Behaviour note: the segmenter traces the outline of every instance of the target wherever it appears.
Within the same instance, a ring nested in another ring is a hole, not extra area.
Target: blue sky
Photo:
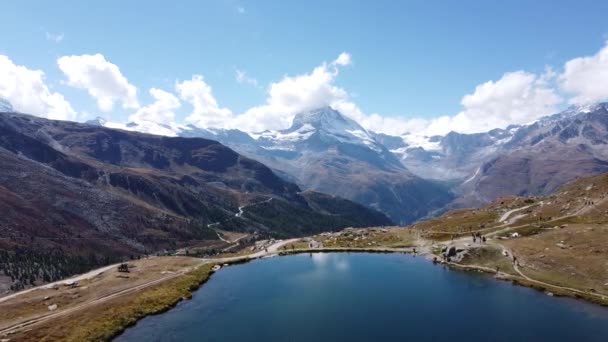
[[[599,53],[608,38],[608,3],[599,1],[240,1],[19,1],[3,1],[0,25],[0,55],[5,55],[16,65],[44,72],[44,81],[51,91],[62,94],[81,119],[100,114],[114,121],[125,121],[137,108],[126,108],[116,105],[109,112],[101,111],[96,101],[83,86],[69,85],[66,74],[58,66],[59,57],[101,54],[107,62],[117,66],[128,83],[136,87],[139,107],[145,106],[156,100],[147,93],[151,87],[173,93],[180,101],[180,107],[173,110],[175,122],[183,122],[193,111],[192,106],[174,90],[176,82],[191,79],[193,75],[202,75],[219,107],[230,111],[230,115],[237,116],[269,101],[269,85],[288,76],[306,75],[325,61],[329,66],[331,86],[347,92],[348,102],[357,106],[354,118],[364,121],[371,115],[406,120],[418,118],[428,121],[443,116],[454,117],[463,111],[463,96],[474,93],[477,86],[489,81],[499,81],[507,72],[524,71],[540,79],[549,65],[559,76],[567,61],[583,56],[593,56]],[[581,85],[566,92],[552,78],[548,87],[561,99],[541,104],[541,111],[561,108],[580,92]],[[332,69],[331,62],[345,51],[350,57],[350,63]],[[380,124],[367,123],[368,128],[390,125],[390,121]],[[246,73],[239,83],[236,77],[237,71]],[[519,113],[524,116],[536,118],[528,113]],[[589,98],[604,99],[597,94]]]

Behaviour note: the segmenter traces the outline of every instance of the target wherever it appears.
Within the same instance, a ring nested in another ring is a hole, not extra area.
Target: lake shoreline
[[[217,259],[206,259],[188,273],[181,274],[170,280],[158,284],[157,286],[143,289],[136,292],[133,297],[127,297],[126,306],[137,307],[137,298],[144,297],[155,302],[154,308],[118,312],[123,316],[117,317],[108,316],[107,312],[102,308],[94,314],[99,322],[97,326],[92,326],[85,324],[81,326],[73,325],[75,336],[84,336],[99,340],[114,340],[128,329],[134,326],[145,317],[159,315],[167,312],[174,308],[181,302],[191,299],[196,291],[202,289],[205,283],[209,281],[215,272],[212,268],[216,265],[223,267],[231,265],[242,264],[257,259],[311,253],[350,253],[373,254],[410,254],[421,257],[426,261],[449,267],[453,270],[481,272],[494,275],[494,279],[508,281],[515,285],[532,288],[556,297],[561,296],[573,298],[604,307],[608,306],[608,302],[592,297],[533,282],[521,277],[504,273],[497,273],[491,268],[473,264],[468,265],[434,260],[436,255],[425,249],[420,253],[416,253],[417,247],[401,247],[397,248],[383,247],[364,248],[358,247],[324,247],[311,249],[307,248],[281,250],[277,248],[267,253],[257,253],[236,257]],[[174,284],[179,284],[180,291],[166,292],[163,290],[177,286]],[[284,241],[276,244],[284,246],[289,242]],[[71,326],[65,326],[69,330]],[[24,337],[29,337],[27,333]]]
[[[440,261],[439,257],[429,252],[425,253],[414,253],[412,248],[407,249],[405,248],[394,249],[388,248],[359,248],[346,247],[342,248],[320,248],[312,249],[284,250],[279,253],[278,256],[311,253],[378,253],[387,254],[391,253],[404,254],[414,254],[423,257],[430,262],[439,265],[444,265],[454,270],[468,271],[472,272],[475,271],[489,274],[493,274],[496,280],[508,281],[516,285],[531,288],[546,293],[551,296],[572,298],[580,300],[604,307],[608,307],[608,300],[599,298],[584,294],[562,289],[558,285],[545,284],[514,275],[500,272],[498,273],[493,269],[486,267],[472,264],[472,265],[461,264],[452,262]],[[437,257],[437,261],[433,261],[433,257]]]
[[[443,261],[433,262],[432,257],[436,256],[431,253],[415,253],[413,248],[356,248],[345,247],[341,248],[326,248],[306,249],[282,250],[277,253],[254,258],[244,257],[224,262],[218,262],[214,264],[224,267],[240,264],[244,264],[256,260],[271,257],[278,257],[311,253],[351,253],[374,254],[405,254],[419,256],[432,263],[446,266],[455,271],[478,272],[489,274],[493,274],[496,280],[508,281],[515,285],[534,289],[545,293],[551,293],[551,296],[560,297],[568,297],[604,307],[608,307],[608,302],[599,300],[592,297],[587,297],[567,291],[563,291],[555,288],[550,292],[549,287],[534,283],[520,277],[502,273],[497,274],[495,271],[483,266],[473,265],[467,265]],[[123,329],[111,338],[113,339],[120,335],[128,328],[137,324],[138,321],[148,316],[152,316],[164,313],[173,308],[183,300],[190,300],[191,298],[181,298],[173,305],[162,311],[149,314],[140,318],[130,326]],[[192,293],[199,290],[211,277],[216,272],[212,271],[206,279]]]
[[[219,278],[208,285],[210,287],[201,287],[201,291],[192,298],[193,304],[184,303],[179,309],[163,318],[156,318],[147,320],[132,331],[117,340],[122,342],[129,341],[135,341],[148,334],[156,332],[169,335],[161,335],[166,337],[171,336],[196,336],[197,329],[188,329],[192,333],[182,333],[179,327],[186,324],[190,327],[192,322],[188,323],[190,319],[185,317],[193,317],[192,315],[200,310],[201,315],[204,315],[202,319],[210,325],[215,327],[213,332],[199,336],[212,336],[216,338],[219,336],[223,336],[221,330],[226,329],[211,322],[223,322],[231,319],[223,316],[216,319],[216,312],[214,308],[228,306],[232,307],[234,303],[225,301],[224,295],[222,291],[230,293],[229,297],[232,298],[232,293],[241,293],[236,290],[242,288],[255,288],[267,281],[271,281],[270,279],[266,280],[267,274],[261,271],[269,267],[275,271],[270,271],[273,277],[280,279],[294,279],[292,274],[298,274],[296,279],[300,282],[307,278],[314,279],[314,284],[321,285],[318,281],[317,277],[321,274],[332,274],[351,269],[347,276],[348,280],[354,274],[358,274],[361,279],[372,279],[373,284],[379,284],[393,277],[384,278],[375,272],[387,275],[392,274],[396,275],[401,274],[397,279],[404,279],[402,275],[407,274],[406,279],[410,279],[415,283],[415,279],[420,279],[420,284],[424,284],[428,282],[428,278],[421,275],[425,273],[436,274],[434,284],[436,284],[441,288],[450,289],[446,292],[442,292],[449,297],[438,297],[435,303],[440,308],[445,306],[445,310],[449,310],[450,306],[448,299],[453,297],[454,291],[459,291],[463,290],[462,285],[458,279],[462,279],[466,282],[471,282],[475,284],[485,283],[490,288],[505,289],[506,294],[512,293],[519,297],[519,293],[524,294],[537,298],[542,302],[553,303],[558,307],[564,306],[572,308],[576,311],[578,307],[585,308],[584,304],[588,305],[591,303],[585,302],[580,302],[569,300],[556,300],[541,293],[533,294],[537,291],[524,290],[523,286],[518,290],[509,288],[515,288],[507,284],[501,285],[482,274],[456,275],[460,272],[451,272],[443,267],[435,268],[427,262],[432,260],[430,255],[419,255],[426,260],[416,260],[413,256],[404,258],[397,254],[411,254],[402,250],[396,251],[372,249],[366,250],[351,248],[345,249],[322,249],[308,250],[304,249],[272,254],[272,260],[268,260],[254,265],[246,265],[243,267],[226,269],[226,274],[220,274]],[[488,287],[484,286],[478,290],[474,289],[464,297],[459,297],[461,301],[468,297],[467,302],[477,302],[477,297],[482,303],[487,298],[497,298],[488,295],[486,291]],[[267,303],[271,298],[275,298],[273,294],[269,294],[267,291],[254,296],[254,302],[260,302]],[[247,303],[245,307],[257,307],[260,314],[264,313],[266,308],[265,304],[254,305],[253,303]],[[358,303],[362,305],[370,300],[378,300],[383,303],[386,298],[380,297],[376,299],[372,296],[359,302],[348,302],[351,303]],[[301,300],[306,303],[310,303],[309,291],[297,292],[301,294]],[[447,264],[443,264],[455,270],[468,270],[482,272],[481,270],[469,267],[453,267]],[[312,269],[308,266],[302,270],[298,267],[292,268],[296,265],[301,265],[302,262],[315,265]],[[403,293],[401,287],[398,283],[393,282],[387,289],[394,288],[399,288],[399,293]],[[226,290],[225,286],[236,281],[239,285],[236,287],[228,287],[233,290]],[[424,289],[426,285],[413,286],[421,292],[421,296],[425,293]],[[297,259],[291,258],[273,258],[281,256],[297,255],[301,254]],[[343,268],[341,262],[345,260],[351,260],[349,263],[351,267]],[[238,300],[243,300],[247,297],[252,298],[252,293],[248,291],[243,293],[244,297]],[[419,271],[409,271],[411,264],[412,270],[419,269],[427,270],[423,273],[416,273]],[[497,301],[497,313],[504,309]],[[293,304],[288,306],[297,311],[298,305]],[[326,298],[322,296],[318,300],[325,303]],[[242,311],[241,309],[233,308],[237,314]],[[301,271],[308,275],[302,279]],[[277,300],[283,298],[282,295],[277,294]],[[356,298],[361,298],[359,291],[355,290],[358,295]],[[414,297],[418,298],[415,292],[410,292]],[[378,254],[378,258],[374,258],[374,256],[368,254]],[[331,289],[330,283],[324,285]],[[310,307],[310,304],[305,304],[303,307]],[[313,294],[318,293],[314,290],[311,290]],[[390,260],[395,260],[395,262],[385,262]],[[251,279],[251,285],[246,280]],[[391,258],[389,254],[396,254]],[[286,283],[282,281],[282,284],[290,284],[290,282]],[[325,257],[318,254],[327,254]],[[362,267],[357,271],[358,265]],[[431,300],[428,305],[433,305]],[[374,309],[374,304],[369,307]],[[278,274],[276,270],[282,270]],[[417,275],[414,279],[411,275]],[[267,336],[263,332],[261,336]],[[386,255],[381,257],[380,253]],[[284,260],[286,259],[292,259],[292,261]],[[241,275],[235,277],[236,273]],[[342,257],[337,254],[344,254]],[[469,285],[468,289],[473,289]],[[224,336],[234,336],[229,334]],[[346,254],[352,254],[348,257]],[[362,262],[368,260],[370,262]],[[310,259],[308,254],[311,254]],[[326,303],[331,303],[331,300]],[[455,298],[456,302],[459,300]],[[443,302],[447,304],[440,304]]]

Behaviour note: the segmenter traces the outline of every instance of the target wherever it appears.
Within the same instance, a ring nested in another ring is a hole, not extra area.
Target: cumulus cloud
[[[150,121],[160,123],[173,123],[175,120],[175,110],[181,106],[179,99],[173,94],[157,88],[152,88],[148,91],[153,98],[154,102],[146,106],[140,108],[133,114],[129,118],[129,120],[135,122]]]
[[[268,94],[265,104],[251,108],[244,113],[234,118],[232,125],[250,131],[259,131],[267,129],[283,129],[289,127],[294,115],[299,112],[330,105],[336,105],[343,102],[347,102],[349,97],[347,92],[333,83],[339,74],[340,67],[351,64],[350,54],[343,53],[330,63],[325,62],[315,68],[309,73],[292,76],[285,76],[279,81],[270,84],[267,90]]]
[[[552,85],[556,73],[548,68],[543,74],[539,75],[523,71],[518,71],[505,73],[500,79],[488,81],[477,86],[473,92],[464,96],[461,101],[463,109],[455,115],[449,116],[442,116],[430,119],[418,118],[408,119],[396,117],[390,117],[377,114],[364,114],[353,102],[345,101],[336,103],[335,108],[356,120],[367,129],[383,133],[398,135],[406,132],[428,136],[445,134],[454,131],[464,133],[472,133],[483,132],[496,128],[504,128],[512,124],[524,124],[529,123],[543,116],[554,113],[558,110],[558,106],[563,101]]]
[[[102,54],[88,55],[61,56],[57,61],[59,67],[67,78],[67,84],[74,87],[87,90],[90,95],[97,100],[97,105],[101,111],[108,112],[112,110],[115,102],[121,101],[123,108],[138,108],[139,104],[137,98],[137,88],[128,81],[122,74],[118,66],[106,60]]]
[[[300,112],[324,106],[330,106],[359,122],[366,129],[389,134],[402,134],[406,132],[427,135],[445,134],[451,131],[470,133],[487,131],[498,127],[503,128],[513,124],[523,124],[531,122],[545,115],[556,112],[563,101],[556,91],[555,86],[556,73],[549,68],[540,75],[524,71],[507,72],[497,80],[491,80],[476,86],[473,92],[464,96],[461,101],[462,110],[455,114],[428,119],[395,117],[387,116],[376,113],[365,113],[355,104],[347,91],[335,84],[336,79],[344,66],[352,65],[351,55],[343,51],[334,61],[322,63],[310,72],[293,76],[284,76],[281,80],[271,83],[267,89],[268,96],[264,104],[250,108],[241,114],[235,115],[225,108],[220,108],[211,93],[211,89],[204,81],[196,91],[191,92],[191,101],[195,93],[203,105],[195,106],[195,110],[188,120],[204,127],[211,126],[237,128],[251,132],[255,131],[283,129],[289,127],[294,115]],[[245,82],[246,74],[237,72],[236,79]]]
[[[45,73],[40,70],[31,70],[24,66],[17,65],[6,56],[0,54],[0,96],[6,99],[11,103],[15,110],[51,119],[68,120],[72,120],[76,119],[77,115],[69,102],[59,93],[50,91],[45,82]]]
[[[129,116],[129,124],[117,123],[110,122],[106,123],[106,127],[128,130],[134,130],[145,133],[168,136],[175,136],[180,127],[175,121],[175,112],[181,105],[179,99],[173,94],[157,88],[152,88],[148,91],[154,100],[151,104],[139,108],[136,112]]]
[[[294,115],[299,112],[329,105],[336,106],[347,103],[349,98],[347,92],[334,84],[334,80],[338,76],[340,68],[351,64],[352,60],[348,53],[341,53],[337,58],[329,63],[325,62],[315,68],[309,73],[292,76],[285,76],[279,81],[270,84],[267,89],[268,96],[265,104],[253,107],[240,114],[236,114],[224,107],[220,107],[212,92],[212,88],[207,84],[202,75],[194,75],[191,80],[176,83],[176,89],[181,99],[189,103],[194,107],[192,112],[185,120],[200,127],[211,127],[234,128],[252,132],[268,129],[283,129],[289,127]],[[257,80],[251,78],[243,71],[236,69],[236,81],[257,86]]]
[[[603,101],[608,99],[608,40],[605,46],[596,53],[595,55],[575,58],[565,63],[563,72],[559,78],[560,85],[563,90],[574,95],[568,102],[572,104],[582,104],[599,101]]]
[[[465,95],[461,101],[463,110],[454,116],[446,116],[433,119],[426,130],[428,135],[437,134],[445,134],[452,130],[458,132],[469,133],[484,132],[498,127],[503,128],[511,124],[524,124],[529,123],[543,116],[554,113],[558,110],[558,106],[562,100],[548,82],[552,77],[552,71],[548,70],[545,74],[539,76],[535,74],[523,71],[510,72],[506,73],[497,81],[488,81],[477,86],[473,93]]]
[[[220,107],[218,103],[213,95],[211,86],[206,83],[202,75],[193,75],[191,80],[187,80],[180,82],[176,82],[176,89],[181,99],[191,104],[194,110],[186,117],[186,121],[200,127],[228,127],[233,116],[229,109]]]
[[[557,111],[564,100],[558,94],[558,89],[572,95],[568,102],[577,104],[608,99],[608,84],[603,84],[608,78],[608,43],[594,55],[572,59],[556,72],[549,68],[538,74],[520,70],[503,74],[500,78],[479,84],[461,99],[461,110],[455,114],[431,118],[409,118],[364,112],[353,100],[349,93],[336,82],[341,72],[353,63],[351,55],[345,51],[329,62],[323,62],[308,72],[284,76],[266,87],[266,101],[241,113],[234,113],[228,108],[221,106],[214,96],[212,88],[201,75],[193,75],[191,79],[175,82],[175,95],[157,88],[149,89],[154,101],[140,109],[137,97],[137,89],[122,74],[119,68],[105,59],[103,55],[62,56],[56,62],[66,76],[68,85],[87,90],[102,111],[110,111],[117,101],[125,108],[137,109],[128,120],[175,125],[175,113],[181,106],[180,99],[193,107],[184,121],[203,127],[236,128],[251,132],[290,127],[294,114],[324,106],[331,106],[357,121],[366,129],[389,134],[401,134],[408,132],[427,135],[444,134],[452,130],[464,133],[480,132],[513,124],[525,124]],[[10,100],[17,110],[55,118],[74,119],[76,113],[62,95],[51,91],[44,83],[44,72],[15,65],[6,56],[0,56],[0,95]],[[240,83],[259,86],[259,82],[242,70],[235,68],[235,80]]]
[[[352,64],[351,56],[349,53],[343,52],[332,62],[336,65],[345,66]]]

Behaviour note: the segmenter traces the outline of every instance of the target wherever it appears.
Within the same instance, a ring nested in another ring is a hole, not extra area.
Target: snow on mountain
[[[258,143],[247,133],[236,129],[210,128],[201,128],[190,124],[185,126],[180,126],[179,136],[184,137],[200,137],[221,142],[226,145],[249,145],[254,146]]]
[[[94,119],[88,120],[84,123],[91,125],[98,126],[107,126],[105,125],[109,122],[104,118],[99,116]]]
[[[0,97],[0,112],[13,112],[14,110],[14,109],[12,105],[7,99]]]
[[[395,136],[369,131],[329,106],[296,114],[290,129],[249,133],[234,129],[202,128],[191,125],[167,125],[150,122],[118,124],[99,119],[88,123],[169,136],[201,137],[218,141],[249,157],[263,162],[284,178],[297,182],[303,189],[313,189],[351,199],[382,210],[398,222],[405,222],[424,215],[437,206],[423,204],[439,197],[442,204],[451,196],[446,189],[433,188],[433,184],[450,184],[450,188],[459,198],[457,205],[476,205],[506,194],[533,194],[544,193],[571,179],[608,169],[608,104],[601,103],[569,108],[563,112],[541,118],[527,125],[514,125],[485,132],[470,134],[451,132],[442,136],[428,136],[412,133]],[[411,216],[407,202],[422,192],[432,197],[413,204],[416,214]]]
[[[295,116],[291,127],[285,130],[277,131],[266,131],[251,135],[257,140],[267,149],[276,149],[291,150],[295,149],[295,145],[313,138],[317,138],[320,142],[328,144],[335,143],[342,143],[363,146],[377,152],[382,152],[385,148],[374,137],[373,135],[362,127],[355,121],[347,117],[330,107],[324,107],[299,113]]]
[[[470,134],[451,132],[443,136],[428,136],[412,133],[395,136],[367,131],[355,121],[347,117],[330,107],[324,107],[299,113],[294,118],[291,127],[284,130],[249,133],[234,129],[202,128],[191,125],[169,125],[146,121],[124,124],[111,123],[99,118],[88,122],[108,127],[169,136],[200,137],[219,141],[243,152],[248,151],[254,158],[261,151],[266,151],[272,155],[276,153],[288,153],[292,155],[309,151],[319,151],[340,146],[343,152],[352,153],[359,158],[379,158],[393,164],[400,163],[414,174],[424,178],[453,181],[470,181],[479,175],[478,168],[484,163],[500,154],[510,153],[527,146],[534,145],[553,135],[559,130],[562,140],[572,136],[571,143],[587,144],[588,137],[579,131],[586,128],[564,130],[564,125],[571,125],[571,121],[581,115],[601,111],[605,104],[597,103],[582,106],[573,106],[560,113],[541,118],[528,125],[513,125],[503,129],[499,128],[487,132]]]
[[[403,140],[405,145],[411,148],[415,148],[417,147],[422,148],[427,151],[437,151],[441,150],[441,146],[440,141],[438,136],[429,137],[429,136],[420,135],[408,133],[401,136],[402,140]]]
[[[178,136],[184,129],[184,127],[176,124],[164,124],[146,120],[140,120],[136,122],[122,123],[111,122],[101,117],[94,118],[85,122],[87,124],[95,126],[101,126],[114,129],[118,129],[130,131],[135,131],[143,133],[173,137]]]
[[[304,141],[311,137],[315,132],[315,128],[309,124],[305,124],[297,129],[290,131],[285,130],[283,131],[265,131],[258,133],[253,133],[249,135],[262,144],[264,149],[295,150],[294,144]]]

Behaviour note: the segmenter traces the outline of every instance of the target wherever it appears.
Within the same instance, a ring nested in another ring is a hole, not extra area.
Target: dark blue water
[[[309,254],[258,260],[249,263],[220,269],[194,296],[192,300],[183,302],[167,313],[146,318],[117,338],[117,341],[372,341],[380,340],[401,341],[407,340],[428,341],[437,340],[456,341],[608,341],[608,309],[567,298],[553,298],[535,290],[496,280],[486,275],[448,270],[420,258],[397,254]]]

